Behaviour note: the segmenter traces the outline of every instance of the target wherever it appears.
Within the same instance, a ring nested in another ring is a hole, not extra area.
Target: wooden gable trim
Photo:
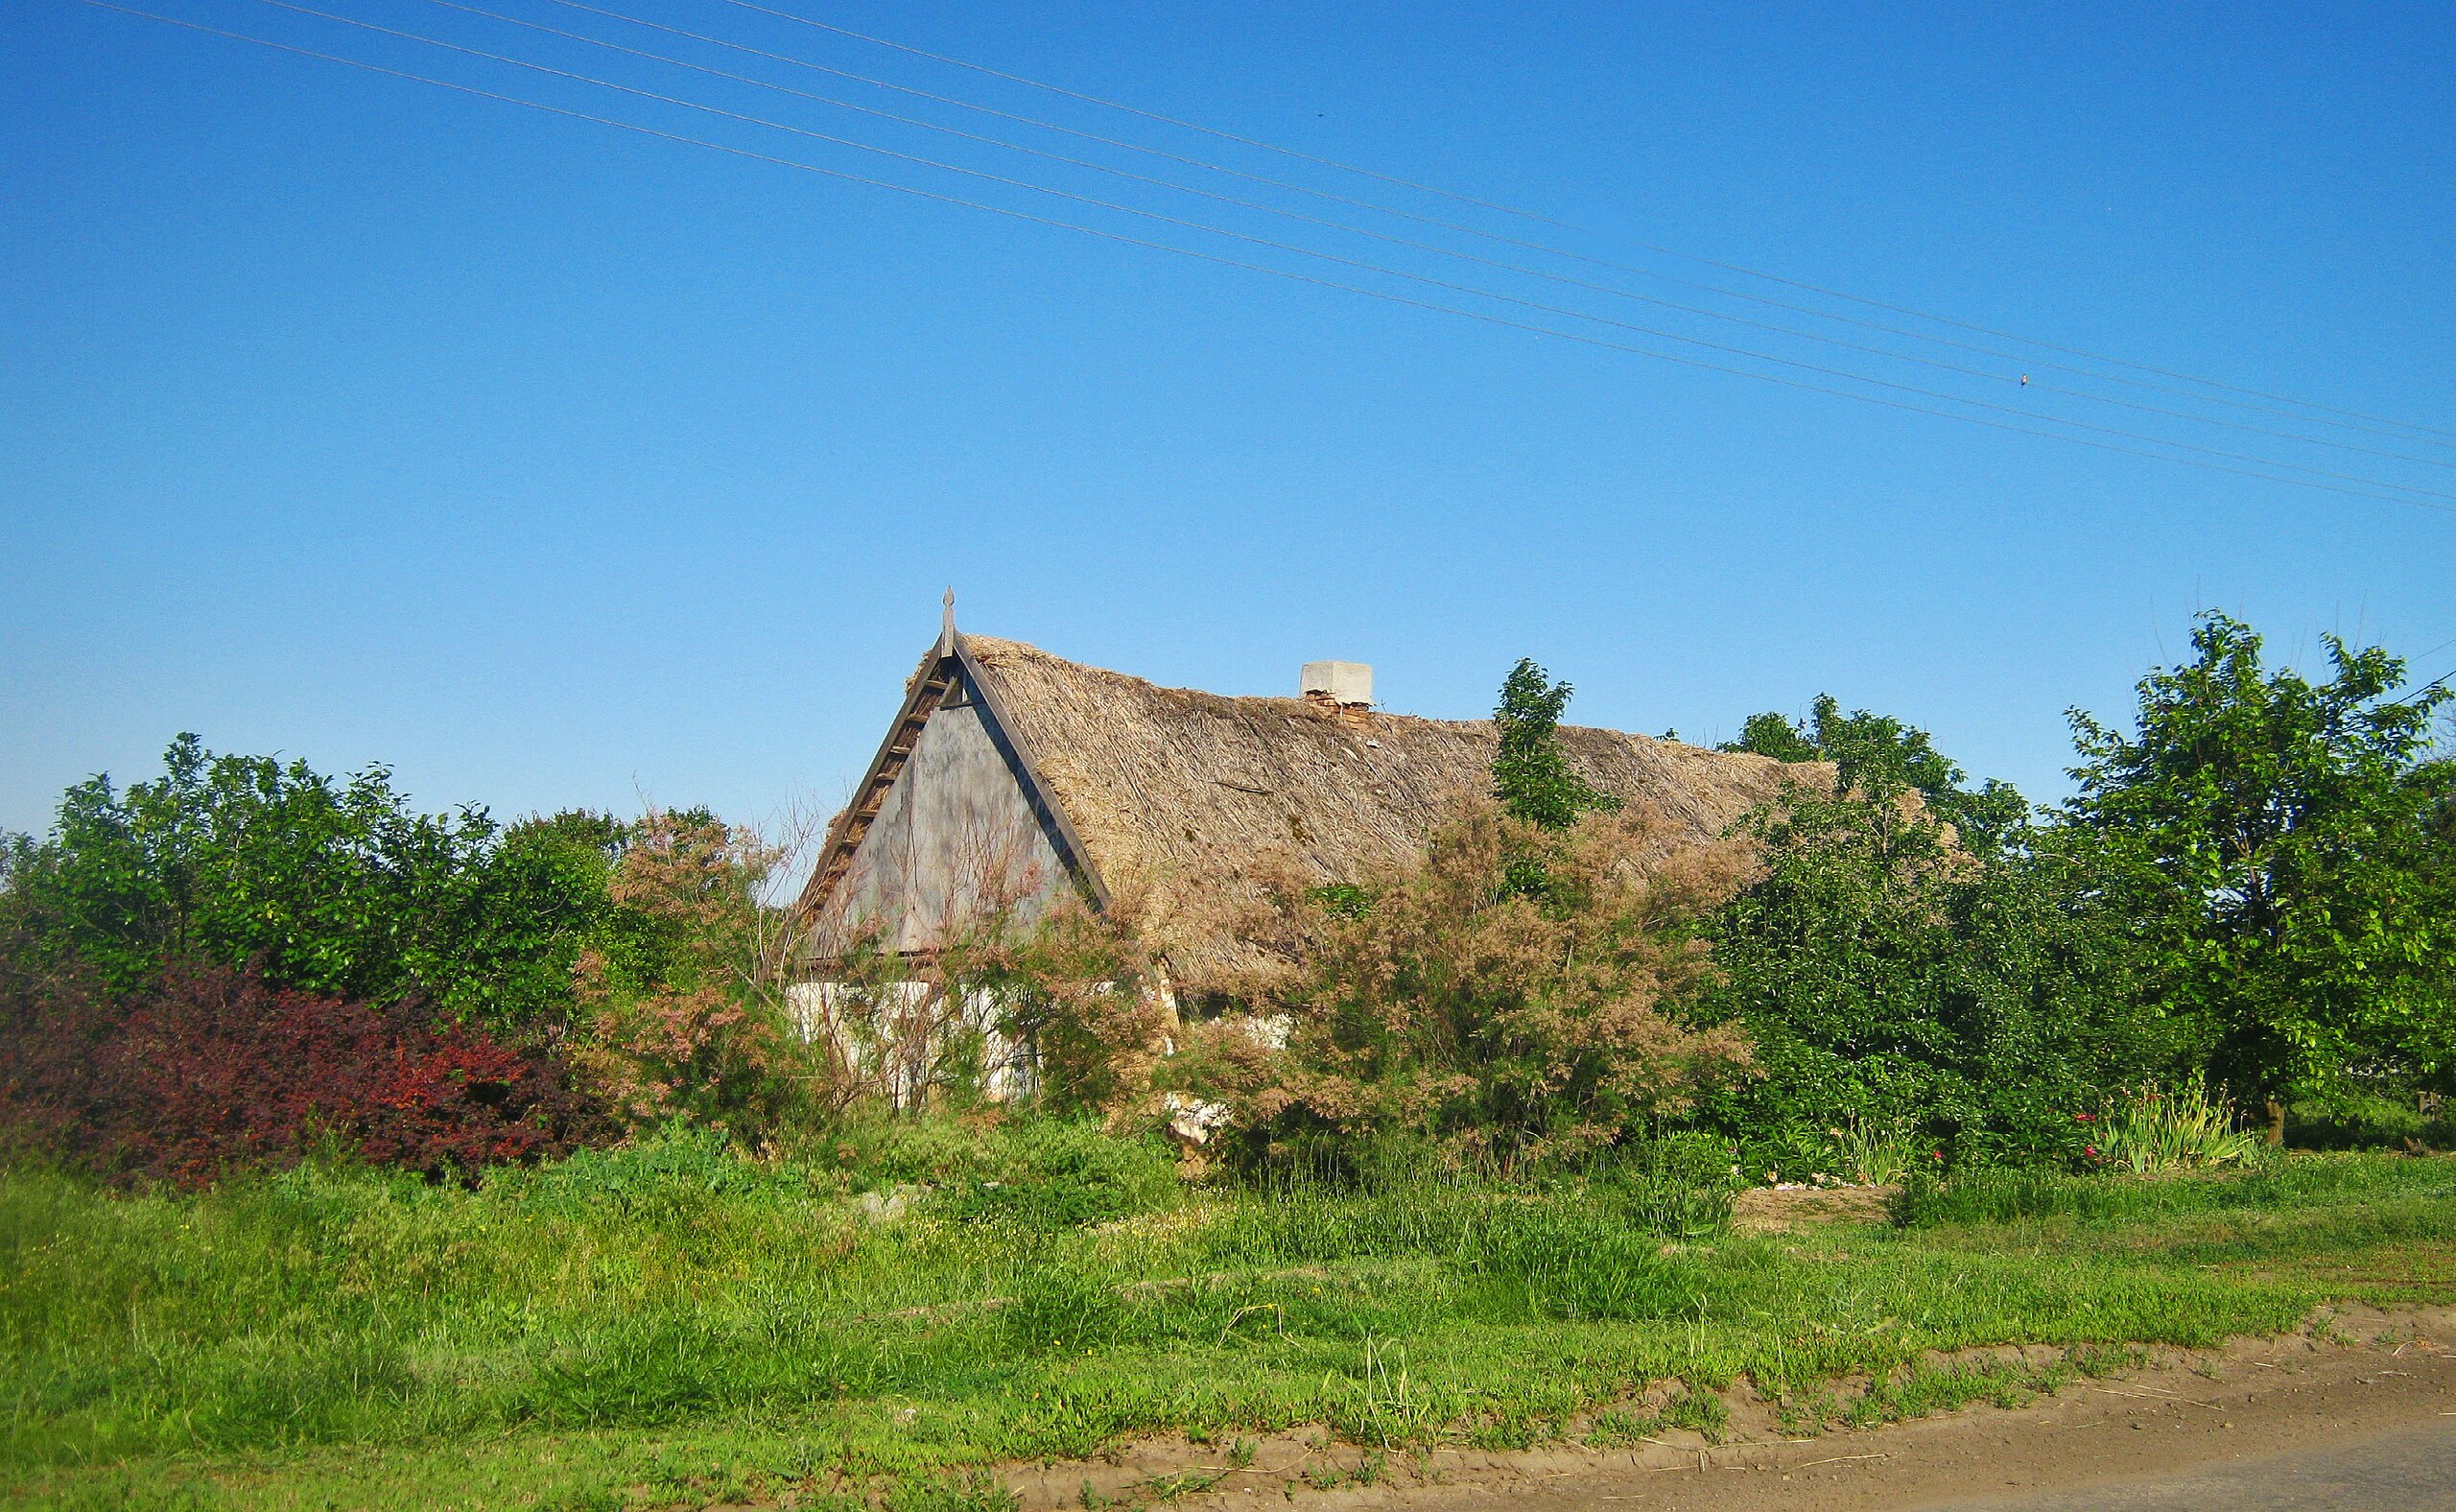
[[[831,826],[811,877],[797,899],[796,913],[805,920],[815,918],[846,870],[916,746],[923,728],[961,677],[984,711],[992,738],[1005,749],[1032,805],[1057,834],[1068,853],[1067,858],[1101,908],[1109,904],[1109,895],[1074,828],[1039,775],[1028,747],[986,678],[951,627],[917,670],[909,696],[849,804]]]
[[[1068,854],[1066,858],[1100,908],[1106,910],[1112,901],[1109,890],[1066,812],[1041,777],[1035,758],[1022,730],[1009,717],[998,691],[957,636],[953,653],[960,665],[967,684],[989,718],[987,721],[993,738],[1005,747],[1034,807],[1057,833]]]
[[[813,873],[797,900],[796,910],[805,918],[814,917],[846,868],[913,751],[922,728],[951,689],[956,663],[942,639],[917,670],[905,702],[850,802],[832,824]]]

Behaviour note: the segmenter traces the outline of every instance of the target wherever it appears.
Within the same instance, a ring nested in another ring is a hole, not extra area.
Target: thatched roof
[[[951,634],[914,674],[904,725],[954,661],[979,687],[1101,897],[1122,886],[1165,908],[1182,890],[1216,881],[1265,856],[1290,857],[1325,882],[1353,879],[1371,866],[1418,855],[1444,814],[1463,795],[1489,791],[1497,740],[1494,723],[1334,710],[1298,698],[1214,696],[1071,662],[1019,642]],[[1650,806],[1700,842],[1719,836],[1750,808],[1778,796],[1786,780],[1830,787],[1830,768],[1790,766],[1759,756],[1719,752],[1634,733],[1564,726],[1559,735],[1571,764],[1588,784],[1633,806]],[[819,902],[829,865],[822,858],[808,901]],[[860,827],[839,819],[838,835],[858,845]],[[1234,941],[1208,942],[1233,956]],[[1194,955],[1216,954],[1194,940]]]

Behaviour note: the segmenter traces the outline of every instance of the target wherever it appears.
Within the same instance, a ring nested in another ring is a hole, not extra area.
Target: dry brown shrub
[[[1487,799],[1462,805],[1439,830],[1421,862],[1382,869],[1351,888],[1315,886],[1292,864],[1272,882],[1252,936],[1277,964],[1251,982],[1245,1009],[1197,1029],[1169,1079],[1229,1103],[1248,1138],[1279,1142],[1396,1134],[1429,1140],[1457,1165],[1504,1175],[1612,1144],[1650,1118],[1682,1110],[1698,1091],[1748,1074],[1749,1046],[1735,1028],[1688,1028],[1680,1015],[1712,970],[1697,926],[1745,882],[1749,854],[1741,846],[1688,844],[1660,814],[1641,808],[1588,815],[1567,831],[1545,832],[1511,819]],[[1524,886],[1531,858],[1546,880],[1539,889]]]
[[[749,1133],[777,1120],[801,1099],[810,1076],[783,1006],[777,962],[783,936],[773,910],[763,907],[759,892],[783,854],[755,832],[698,815],[652,809],[635,823],[609,883],[609,898],[626,919],[604,946],[583,950],[575,964],[576,1029],[564,1051],[589,1088],[630,1122],[645,1123],[685,1113]]]
[[[1176,1019],[1164,995],[1165,970],[1144,950],[1124,910],[1098,910],[1078,895],[1069,894],[1027,930],[973,933],[948,954],[946,971],[997,1003],[1000,1031],[1029,1049],[1041,1105],[1056,1112],[1096,1112],[1115,1116],[1140,1106],[1149,1090],[1153,1070],[1168,1051]]]

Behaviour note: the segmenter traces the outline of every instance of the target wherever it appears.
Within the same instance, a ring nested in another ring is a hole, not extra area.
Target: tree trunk
[[[2267,1143],[2272,1147],[2283,1146],[2287,1109],[2285,1102],[2275,1096],[2266,1100],[2266,1110],[2268,1119]]]

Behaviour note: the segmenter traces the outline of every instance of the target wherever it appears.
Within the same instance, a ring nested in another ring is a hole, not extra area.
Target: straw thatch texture
[[[1240,878],[1264,857],[1290,857],[1323,882],[1353,879],[1369,866],[1419,855],[1442,815],[1463,795],[1489,791],[1497,739],[1493,723],[1334,712],[1297,698],[1215,697],[1069,662],[1023,643],[967,636],[962,644],[999,711],[1108,887],[1158,916],[1219,919],[1222,910],[1193,907],[1196,893],[1237,890]],[[1717,837],[1749,809],[1777,796],[1787,780],[1830,788],[1830,768],[1794,766],[1611,730],[1563,727],[1560,738],[1572,764],[1587,782],[1633,806],[1651,806],[1699,842]],[[1234,963],[1239,942],[1197,925],[1169,942],[1170,964],[1189,984]]]

